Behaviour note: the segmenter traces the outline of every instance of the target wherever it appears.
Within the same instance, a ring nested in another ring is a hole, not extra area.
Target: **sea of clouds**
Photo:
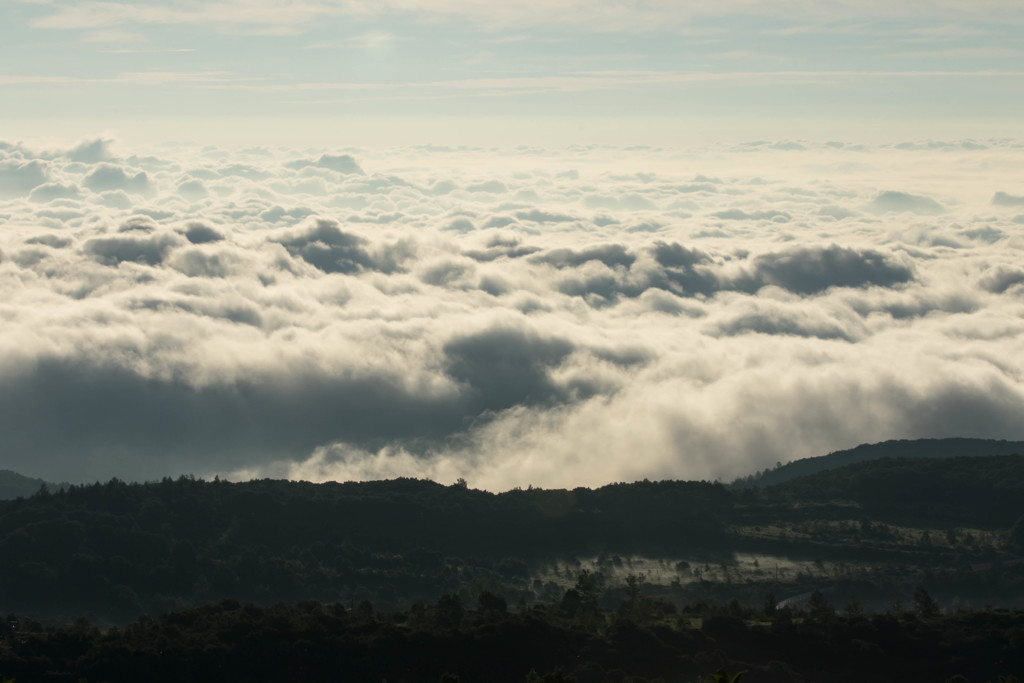
[[[3,467],[56,480],[149,479],[182,474],[341,480],[415,476],[497,490],[520,486],[577,486],[649,478],[729,479],[784,461],[889,438],[960,436],[1024,439],[1024,144],[1009,139],[871,145],[761,141],[687,149],[583,147],[564,148],[228,149],[168,145],[140,151],[98,138],[64,149],[0,141],[0,438]]]

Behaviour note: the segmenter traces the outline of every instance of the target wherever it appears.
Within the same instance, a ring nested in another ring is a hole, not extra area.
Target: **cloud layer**
[[[348,479],[395,476],[464,477],[479,487],[590,485],[645,477],[730,478],[774,463],[880,439],[949,436],[1024,438],[1024,310],[1022,145],[1012,141],[922,142],[877,147],[785,141],[693,149],[584,147],[510,150],[429,147],[312,150],[170,146],[133,151],[99,138],[63,150],[0,142],[0,317],[0,432],[6,444],[4,466],[53,479],[151,478],[182,473]]]

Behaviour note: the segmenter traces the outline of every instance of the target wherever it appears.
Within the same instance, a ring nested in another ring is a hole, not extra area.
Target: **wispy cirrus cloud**
[[[650,0],[641,6],[621,0],[566,0],[555,4],[541,0],[520,0],[504,3],[487,3],[476,0],[298,0],[284,2],[280,0],[219,0],[208,2],[98,2],[89,0],[52,3],[52,11],[33,21],[34,27],[57,29],[92,29],[130,25],[200,25],[219,29],[275,34],[291,34],[305,31],[324,18],[334,16],[373,18],[388,14],[467,20],[493,29],[554,26],[603,31],[661,31],[679,28],[699,18],[741,15],[796,19],[844,20],[927,18],[935,22],[945,19],[1000,20],[1024,18],[1020,8],[999,0],[979,0],[967,6],[956,0],[907,0],[901,3],[830,0],[815,2],[796,0],[769,2],[762,0],[692,0],[684,4],[673,0]]]
[[[238,80],[226,72],[169,72],[156,71],[152,72],[128,72],[106,77],[57,76],[47,75],[0,75],[0,87],[5,86],[48,84],[120,84],[143,85],[194,84],[224,84]]]
[[[242,90],[258,92],[338,92],[386,94],[391,97],[414,99],[422,95],[435,96],[441,92],[505,95],[554,92],[558,93],[624,89],[640,89],[674,85],[727,83],[736,84],[746,83],[760,86],[816,83],[822,85],[832,85],[845,81],[933,79],[1015,79],[1024,77],[1024,71],[1001,70],[941,71],[848,71],[722,71],[678,72],[656,71],[613,71],[587,72],[542,76],[501,76],[434,81],[374,82],[341,81],[321,82],[259,82],[258,78],[215,85],[228,90]]]
[[[177,3],[155,2],[124,3],[118,2],[68,2],[53,6],[53,12],[31,21],[34,28],[70,30],[92,30],[126,26],[163,25],[192,25],[265,34],[285,35],[299,33],[324,16],[340,14],[353,5],[329,2],[279,2],[272,0],[257,0],[253,2],[221,1],[211,2],[187,2]]]
[[[892,80],[959,79],[995,81],[1024,78],[1024,71],[998,70],[948,71],[792,71],[710,71],[688,72],[650,71],[598,71],[539,76],[514,75],[444,80],[385,82],[373,81],[334,81],[310,82],[272,76],[244,76],[225,71],[169,71],[127,72],[95,77],[26,74],[0,76],[0,88],[36,85],[182,86],[222,92],[279,93],[319,93],[336,95],[333,101],[387,101],[509,97],[536,95],[562,95],[569,93],[629,91],[640,92],[675,86],[747,85],[761,87],[794,85],[836,88],[841,83],[882,82]],[[146,51],[123,49],[110,52],[129,54]]]

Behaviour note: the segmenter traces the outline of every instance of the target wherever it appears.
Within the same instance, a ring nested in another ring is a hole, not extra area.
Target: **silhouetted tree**
[[[627,597],[629,610],[635,610],[639,600],[641,586],[646,577],[642,574],[635,574],[631,573],[625,577],[625,586]]]
[[[915,613],[920,617],[926,619],[934,618],[940,614],[940,608],[938,604],[930,595],[923,586],[919,585],[916,589],[913,596],[913,608]]]
[[[580,607],[585,610],[592,610],[596,608],[599,600],[603,592],[603,581],[601,577],[589,571],[584,569],[577,574],[575,589],[579,594],[581,602]]]
[[[506,600],[503,596],[494,594],[489,591],[483,591],[478,598],[478,608],[481,614],[488,616],[498,616],[507,614],[507,604]]]
[[[573,617],[580,611],[582,604],[582,598],[579,591],[574,588],[570,588],[564,593],[559,606],[561,611],[565,616]]]
[[[438,625],[446,629],[457,629],[461,624],[464,614],[464,609],[462,605],[461,600],[457,594],[445,594],[439,600],[435,612]]]
[[[824,595],[820,590],[815,590],[810,597],[807,604],[807,609],[811,616],[818,618],[822,618],[834,615],[835,611],[833,607]]]
[[[1024,551],[1024,515],[1023,515],[1017,519],[1011,530],[1011,540],[1019,550]]]
[[[356,618],[362,621],[370,621],[374,619],[375,611],[371,601],[363,599],[358,605],[355,610],[355,614]]]

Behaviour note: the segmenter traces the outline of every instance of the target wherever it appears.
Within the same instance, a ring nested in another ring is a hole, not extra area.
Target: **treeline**
[[[1024,612],[990,611],[939,614],[924,591],[916,596],[912,609],[868,616],[852,605],[838,612],[818,593],[805,610],[779,609],[770,598],[763,609],[743,608],[737,604],[676,606],[662,601],[631,596],[615,610],[600,609],[588,601],[585,576],[558,603],[530,608],[509,608],[502,596],[484,592],[473,605],[451,595],[398,612],[382,613],[366,602],[355,608],[309,601],[290,606],[263,607],[231,600],[153,618],[145,617],[123,628],[100,630],[83,619],[68,627],[49,627],[12,616],[0,622],[0,675],[26,681],[130,682],[256,680],[439,682],[592,683],[710,681],[716,671],[745,672],[744,683],[891,681],[1020,682],[1011,676],[1024,670],[1024,650],[1018,641],[1024,626]]]

